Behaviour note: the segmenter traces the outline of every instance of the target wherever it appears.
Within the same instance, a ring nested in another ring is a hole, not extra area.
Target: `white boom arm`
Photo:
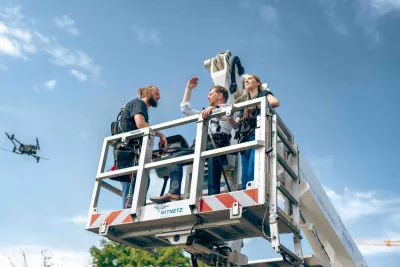
[[[301,228],[317,257],[323,261],[323,266],[330,267],[366,267],[367,264],[355,243],[343,224],[333,205],[326,194],[323,188],[317,179],[312,169],[300,152],[299,162],[300,168],[300,200],[302,219],[302,223]],[[238,58],[231,55],[229,50],[219,54],[215,57],[204,62],[205,66],[210,73],[214,84],[223,86],[229,89],[230,93],[230,103],[238,103],[246,100],[246,93],[243,87],[244,70]],[[262,85],[266,90],[266,84]],[[233,75],[236,79],[231,79]]]
[[[301,211],[305,218],[301,227],[304,234],[309,242],[317,257],[330,260],[330,265],[334,267],[365,267],[367,264],[354,241],[342,222],[333,205],[305,158],[300,153],[300,177],[301,181],[300,188],[300,197]]]

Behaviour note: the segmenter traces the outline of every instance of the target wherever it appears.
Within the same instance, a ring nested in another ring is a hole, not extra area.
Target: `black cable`
[[[222,163],[220,156],[217,156],[218,161],[221,168],[221,170],[223,174],[224,180],[227,186],[228,190],[228,192],[231,192],[231,189],[228,181],[226,175],[223,164]],[[214,148],[214,149],[218,148],[215,144],[214,140],[211,133],[208,133],[210,140]]]
[[[196,226],[201,224],[202,223],[199,222],[195,223],[191,229],[190,233],[191,237],[193,235],[193,231]]]
[[[237,88],[236,77],[235,73],[236,71],[235,67],[237,67],[238,71],[238,74],[241,75],[243,74],[245,70],[241,64],[239,57],[235,56],[232,58],[231,73],[230,71],[231,80],[231,84],[229,90],[231,94],[234,94]]]
[[[218,156],[218,160],[221,167],[222,175],[223,173],[224,180],[227,186],[228,192],[232,192],[231,188],[230,187],[229,182],[228,182],[226,174],[223,166],[222,163],[220,156]]]
[[[193,234],[192,232],[194,228],[198,225],[202,225],[204,223],[204,219],[197,214],[196,213],[196,216],[198,219],[199,220],[195,223],[191,229],[190,233],[191,237]]]
[[[197,260],[197,258],[196,260],[194,254],[191,254],[191,259],[192,267],[199,267]]]

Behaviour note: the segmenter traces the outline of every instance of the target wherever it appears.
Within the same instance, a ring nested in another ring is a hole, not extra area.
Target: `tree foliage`
[[[179,247],[158,248],[157,253],[153,254],[143,250],[133,248],[117,243],[110,241],[102,239],[99,247],[93,246],[89,249],[91,254],[93,267],[114,267],[112,266],[124,267],[190,267],[191,265],[189,258],[184,256],[183,252]],[[205,267],[206,265],[199,262],[199,266]]]

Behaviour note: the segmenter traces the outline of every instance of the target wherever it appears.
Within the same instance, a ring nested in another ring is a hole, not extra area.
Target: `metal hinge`
[[[109,226],[106,221],[104,221],[99,228],[99,234],[100,236],[104,236],[108,234]]]
[[[242,216],[242,206],[240,206],[238,202],[234,202],[232,205],[232,208],[230,210],[230,219],[232,219],[241,218]]]

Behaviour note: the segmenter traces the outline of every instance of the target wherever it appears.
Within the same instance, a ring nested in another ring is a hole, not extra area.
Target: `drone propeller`
[[[6,135],[14,145],[15,147],[16,143],[15,145],[14,141],[20,144],[20,145],[24,145],[22,143],[15,138],[14,139],[14,134],[13,134],[10,136],[6,131],[5,133]]]
[[[19,154],[21,154],[15,151],[16,150],[13,151],[5,149],[2,149],[2,150],[13,153]]]
[[[38,164],[39,162],[39,160],[42,159],[46,160],[50,160],[50,159],[38,156],[32,155],[36,160]]]
[[[36,136],[36,140],[37,146],[36,146],[39,151],[40,149],[40,147],[38,138]]]
[[[46,160],[50,160],[50,159],[38,156],[36,156],[32,154],[29,155],[33,156],[37,161],[38,164],[40,159]],[[2,149],[2,150],[13,153],[20,155],[23,153],[20,153],[13,151],[5,149]]]
[[[10,136],[6,131],[5,133],[6,135],[11,141],[16,140],[14,137],[14,134],[13,134]]]

